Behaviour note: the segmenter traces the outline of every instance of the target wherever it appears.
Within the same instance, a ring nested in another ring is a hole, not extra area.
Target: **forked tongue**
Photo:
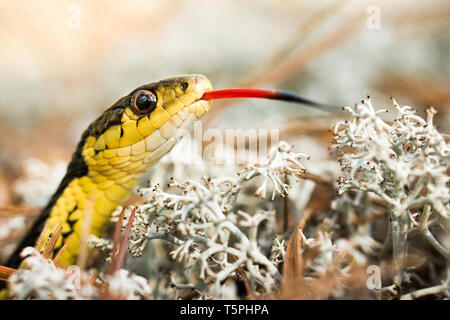
[[[229,89],[222,89],[209,91],[204,93],[201,100],[211,101],[213,100],[233,98],[260,98],[265,99],[280,100],[289,102],[298,103],[318,108],[325,111],[332,112],[339,112],[341,108],[334,106],[318,103],[301,97],[292,93],[274,90],[261,89],[255,88],[231,88]]]

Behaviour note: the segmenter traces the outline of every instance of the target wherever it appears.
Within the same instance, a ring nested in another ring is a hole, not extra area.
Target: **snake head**
[[[122,158],[128,156],[141,157],[144,153],[146,158],[145,164],[156,161],[171,149],[183,134],[193,128],[194,122],[202,117],[212,103],[201,99],[205,92],[212,90],[211,82],[204,75],[184,75],[165,79],[138,87],[120,99],[103,113],[85,132],[81,148],[83,157],[88,167],[96,172],[101,172],[102,163],[113,158]]]

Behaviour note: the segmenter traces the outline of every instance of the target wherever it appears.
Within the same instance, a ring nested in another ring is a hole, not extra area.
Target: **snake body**
[[[181,132],[192,129],[195,121],[201,118],[211,105],[210,101],[200,100],[204,92],[212,90],[211,82],[203,75],[186,75],[165,79],[139,87],[120,99],[109,108],[86,129],[68,166],[67,171],[58,188],[31,228],[8,261],[7,266],[16,268],[21,264],[20,252],[24,247],[35,245],[37,239],[47,239],[56,226],[62,225],[62,236],[58,240],[53,251],[53,255],[68,241],[67,246],[59,258],[59,265],[68,266],[76,262],[79,252],[82,231],[88,220],[88,233],[99,236],[103,233],[108,225],[112,212],[127,199],[146,171],[164,155],[168,153],[181,137]]]

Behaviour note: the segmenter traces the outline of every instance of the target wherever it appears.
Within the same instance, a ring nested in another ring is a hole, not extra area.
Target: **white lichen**
[[[113,299],[147,299],[151,297],[152,290],[146,279],[131,273],[128,270],[120,269],[113,273],[115,274],[96,277],[76,266],[70,266],[66,269],[58,268],[51,259],[45,259],[34,247],[26,247],[21,254],[24,259],[20,267],[15,273],[11,275],[8,281],[8,295],[13,298],[18,299],[55,299],[59,300],[90,299],[98,299],[102,298]]]
[[[415,114],[414,110],[408,106],[400,107],[393,98],[393,103],[397,114],[392,124],[385,121],[379,116],[387,110],[375,110],[369,98],[353,108],[345,107],[351,114],[351,120],[337,122],[333,130],[335,137],[333,148],[339,151],[339,160],[344,176],[338,180],[340,194],[353,189],[371,192],[382,198],[387,203],[390,222],[390,235],[393,246],[394,263],[397,270],[401,270],[406,250],[408,232],[415,228],[420,230],[429,243],[448,261],[450,257],[449,251],[440,244],[430,230],[430,224],[440,224],[446,232],[450,232],[450,221],[449,206],[450,194],[448,186],[449,180],[447,173],[450,160],[449,146],[433,124],[433,117],[436,112],[432,107],[427,110],[427,119],[425,120]],[[399,271],[394,280],[396,286],[401,285],[401,274]]]
[[[120,269],[111,276],[109,276],[105,279],[108,284],[108,295],[116,299],[137,300],[144,299],[148,299],[151,297],[152,291],[151,287],[146,279],[140,276],[131,273],[127,270],[123,269]]]
[[[237,198],[244,185],[256,177],[262,176],[262,183],[254,195],[264,198],[266,191],[270,186],[273,190],[272,199],[277,195],[287,196],[289,189],[286,178],[291,177],[297,180],[305,171],[299,160],[308,157],[302,154],[293,152],[293,148],[284,141],[270,150],[268,161],[264,163],[249,164],[239,172],[239,177],[211,178],[205,177],[202,182],[187,180],[182,183],[172,180],[169,191],[164,191],[158,184],[151,188],[142,188],[138,191],[148,199],[147,203],[138,206],[133,224],[129,250],[135,256],[141,255],[148,242],[155,239],[161,239],[171,243],[173,249],[169,253],[170,257],[184,266],[186,272],[194,273],[204,284],[212,283],[204,294],[211,294],[219,289],[224,279],[236,277],[241,272],[245,272],[255,292],[269,293],[282,279],[277,267],[284,257],[284,244],[279,243],[272,248],[273,252],[263,252],[258,238],[261,223],[265,221],[274,224],[275,211],[258,211],[252,214],[236,209]],[[128,210],[123,226],[127,225]],[[116,211],[115,221],[120,211]]]
[[[44,258],[37,250],[31,247],[26,247],[21,254],[24,259],[20,269],[9,278],[8,284],[9,294],[16,299],[26,299],[31,297],[35,299],[93,299],[98,297],[95,288],[88,283],[86,274],[82,274],[79,269],[74,268],[62,269],[56,267],[52,260]]]

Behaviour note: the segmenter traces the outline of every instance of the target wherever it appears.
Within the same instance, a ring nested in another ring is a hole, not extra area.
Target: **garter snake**
[[[212,85],[206,77],[201,75],[186,75],[165,79],[139,87],[120,99],[109,108],[85,130],[69,164],[65,175],[56,191],[8,261],[6,265],[15,269],[21,264],[20,251],[27,246],[34,246],[38,238],[47,239],[52,231],[59,223],[62,227],[62,236],[58,239],[53,251],[54,255],[70,237],[70,241],[59,258],[59,266],[68,266],[75,263],[79,252],[81,234],[86,213],[90,210],[89,234],[100,236],[108,225],[111,214],[117,206],[122,205],[149,167],[153,166],[161,157],[168,153],[181,137],[180,132],[191,129],[195,121],[201,118],[211,105],[211,101],[199,100],[205,92],[212,90]]]

